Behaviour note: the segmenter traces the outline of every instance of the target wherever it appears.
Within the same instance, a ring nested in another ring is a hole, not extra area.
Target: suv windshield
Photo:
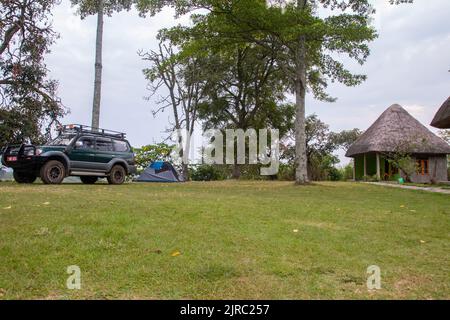
[[[75,135],[70,135],[64,134],[59,136],[47,144],[50,146],[67,146],[70,144],[73,139]]]

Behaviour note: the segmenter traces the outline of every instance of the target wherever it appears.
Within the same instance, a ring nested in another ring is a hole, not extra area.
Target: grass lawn
[[[297,187],[288,182],[227,182],[169,184],[131,184],[116,186],[101,184],[89,186],[75,184],[56,186],[0,183],[0,299],[27,298],[61,299],[70,298],[222,299],[226,298],[275,299],[358,298],[366,299],[397,298],[450,299],[450,195],[439,194],[354,183],[320,183],[305,187]],[[81,290],[66,290],[66,267],[77,264],[81,269]],[[381,269],[381,290],[369,291],[366,286],[368,265],[378,265]]]

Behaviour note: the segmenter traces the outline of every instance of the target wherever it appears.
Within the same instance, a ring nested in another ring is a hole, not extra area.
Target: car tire
[[[18,171],[14,171],[13,174],[14,180],[18,183],[22,184],[27,183],[31,184],[32,183],[36,180],[37,177],[33,174],[31,174],[23,172]]]
[[[98,181],[98,177],[94,176],[80,176],[80,180],[81,180],[83,184],[94,184]]]
[[[114,185],[122,184],[125,182],[126,174],[126,172],[124,168],[120,165],[117,165],[113,166],[107,178],[109,184],[116,184]]]
[[[57,160],[50,160],[43,165],[40,171],[40,176],[42,181],[46,184],[58,184],[62,183],[62,182],[65,177],[65,168],[64,164]]]

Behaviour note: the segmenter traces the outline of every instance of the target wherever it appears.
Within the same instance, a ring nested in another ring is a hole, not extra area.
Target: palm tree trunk
[[[92,119],[92,128],[99,128],[100,111],[101,95],[102,73],[102,53],[103,31],[103,0],[99,0],[97,18],[97,25],[96,44],[95,67],[94,92],[93,100]]]

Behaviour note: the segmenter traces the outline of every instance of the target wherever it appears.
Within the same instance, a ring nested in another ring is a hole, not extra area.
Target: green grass
[[[307,299],[327,298],[398,299],[413,298],[450,299],[450,197],[446,195],[354,183],[320,183],[305,187],[297,187],[288,182],[224,182],[169,184],[130,184],[119,186],[99,185],[20,185],[13,183],[0,183],[0,299],[29,298],[60,299],[96,298],[195,299]],[[77,264],[81,269],[82,290],[66,290],[66,267]],[[382,290],[368,291],[366,285],[368,265],[379,265],[382,273]],[[182,254],[172,256],[177,250]]]

